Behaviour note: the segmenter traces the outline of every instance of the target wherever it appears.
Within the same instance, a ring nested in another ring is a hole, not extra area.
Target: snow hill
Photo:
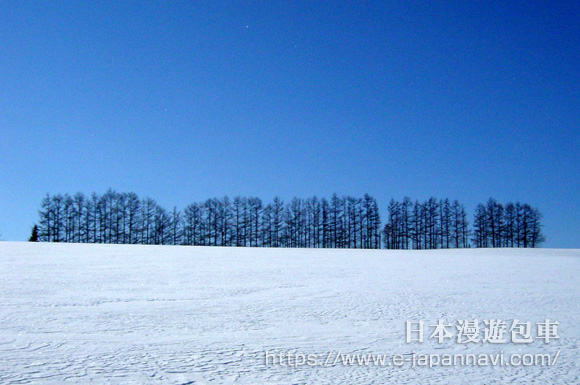
[[[0,384],[441,384],[580,384],[580,250],[530,249],[477,249],[418,251],[282,249],[63,244],[0,242]],[[434,354],[549,354],[558,359],[554,365],[514,366],[482,365],[421,367],[355,364],[333,361],[336,355],[372,354],[397,355],[408,358],[414,353]],[[457,320],[504,320],[508,328],[516,320],[533,324],[533,343],[457,343]],[[312,356],[310,364],[266,361],[266,352]],[[454,337],[441,343],[429,336],[439,319],[453,325]],[[425,321],[424,342],[407,342],[406,321]],[[547,320],[559,322],[549,342],[536,337],[536,324]]]

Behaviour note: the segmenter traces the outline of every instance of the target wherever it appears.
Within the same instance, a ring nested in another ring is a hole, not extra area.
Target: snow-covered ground
[[[385,251],[175,247],[17,243],[0,241],[0,384],[17,384],[373,384],[580,384],[580,250],[510,250]],[[504,320],[509,328],[515,319],[534,325],[547,319],[559,322],[556,339],[546,342],[536,338],[528,344],[457,343],[456,338],[440,343],[429,335],[440,318],[455,326],[458,320]],[[333,359],[337,354],[368,353],[412,357],[411,352],[435,354],[498,353],[503,351],[505,355],[546,353],[558,358],[555,365],[413,367],[407,360],[404,365],[347,365]],[[425,321],[424,343],[406,343],[406,321]],[[320,356],[320,362],[284,362],[266,361],[265,353]]]

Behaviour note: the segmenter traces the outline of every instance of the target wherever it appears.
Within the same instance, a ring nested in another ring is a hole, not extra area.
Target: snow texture
[[[159,246],[95,245],[0,242],[0,384],[423,384],[580,384],[580,250],[518,249],[477,249],[422,251],[277,249]],[[287,351],[325,356],[328,352],[385,354],[495,352],[560,354],[556,366],[460,366],[425,368],[333,365],[299,366],[265,365],[266,350],[277,352]],[[450,341],[440,344],[428,337],[423,344],[405,342],[405,320],[422,320],[431,325],[441,318],[453,322],[460,319],[494,319],[538,322],[547,319],[559,321],[558,338],[547,343],[537,339],[529,344],[460,344]]]

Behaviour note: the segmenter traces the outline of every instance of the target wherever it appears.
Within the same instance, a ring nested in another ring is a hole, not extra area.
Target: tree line
[[[407,197],[401,202],[391,200],[388,209],[387,223],[383,230],[383,244],[386,249],[427,249],[477,247],[536,247],[546,240],[542,232],[542,215],[537,208],[532,208],[529,204],[509,203],[503,205],[491,197],[486,204],[478,204],[475,211],[473,228],[470,230],[465,207],[456,200],[452,202],[448,199],[440,200],[431,198],[424,202],[414,201]]]
[[[537,209],[532,207],[528,204],[514,203],[510,202],[504,205],[500,204],[495,199],[490,198],[486,205],[478,204],[476,208],[474,218],[473,241],[476,247],[536,247],[546,240],[542,232],[541,227],[542,214]]]
[[[473,245],[477,247],[537,247],[544,239],[541,230],[540,213],[526,204],[515,204],[513,214],[509,203],[505,209],[499,204],[478,205],[473,231],[469,227],[464,206],[457,201],[430,199],[424,202],[414,201],[406,197],[401,203],[394,200],[389,203],[387,223],[382,228],[377,201],[367,193],[361,198],[334,194],[329,198],[293,198],[288,203],[277,197],[266,203],[256,197],[215,198],[190,204],[182,211],[175,208],[168,211],[151,198],[139,198],[134,192],[124,193],[109,190],[101,195],[94,193],[88,196],[80,192],[72,196],[68,194],[46,195],[41,202],[39,223],[34,226],[30,241],[57,242],[176,245],[316,248],[409,249],[462,248]],[[478,216],[482,206],[484,215]]]
[[[384,247],[388,249],[426,249],[449,248],[461,248],[470,247],[469,239],[470,231],[468,226],[467,215],[463,205],[456,200],[451,203],[449,199],[439,200],[431,198],[424,202],[412,201],[406,196],[402,202],[391,200],[388,209],[388,221],[383,230],[383,239]]]
[[[41,201],[40,219],[35,231],[37,241],[55,242],[180,245],[272,247],[341,248],[380,248],[380,217],[376,200],[368,194],[362,198],[333,196],[329,199],[313,197],[306,199],[294,198],[287,204],[277,197],[267,204],[257,197],[214,198],[188,205],[182,212],[174,208],[169,212],[150,198],[141,199],[134,193],[119,193],[109,189],[104,195],[93,194],[87,198],[82,192],[71,196],[67,194],[48,195]]]

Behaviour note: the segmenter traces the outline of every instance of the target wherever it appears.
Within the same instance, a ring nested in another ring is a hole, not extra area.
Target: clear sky
[[[40,201],[46,193],[104,192],[109,188],[152,197],[168,209],[218,196],[255,195],[263,199],[339,195],[374,195],[385,212],[389,199],[438,197],[461,200],[472,215],[476,204],[493,196],[501,202],[520,201],[538,207],[545,217],[546,247],[580,247],[580,2],[518,1],[416,1],[265,1],[97,1],[2,1],[0,5],[0,231],[3,240],[26,240],[37,217]]]

